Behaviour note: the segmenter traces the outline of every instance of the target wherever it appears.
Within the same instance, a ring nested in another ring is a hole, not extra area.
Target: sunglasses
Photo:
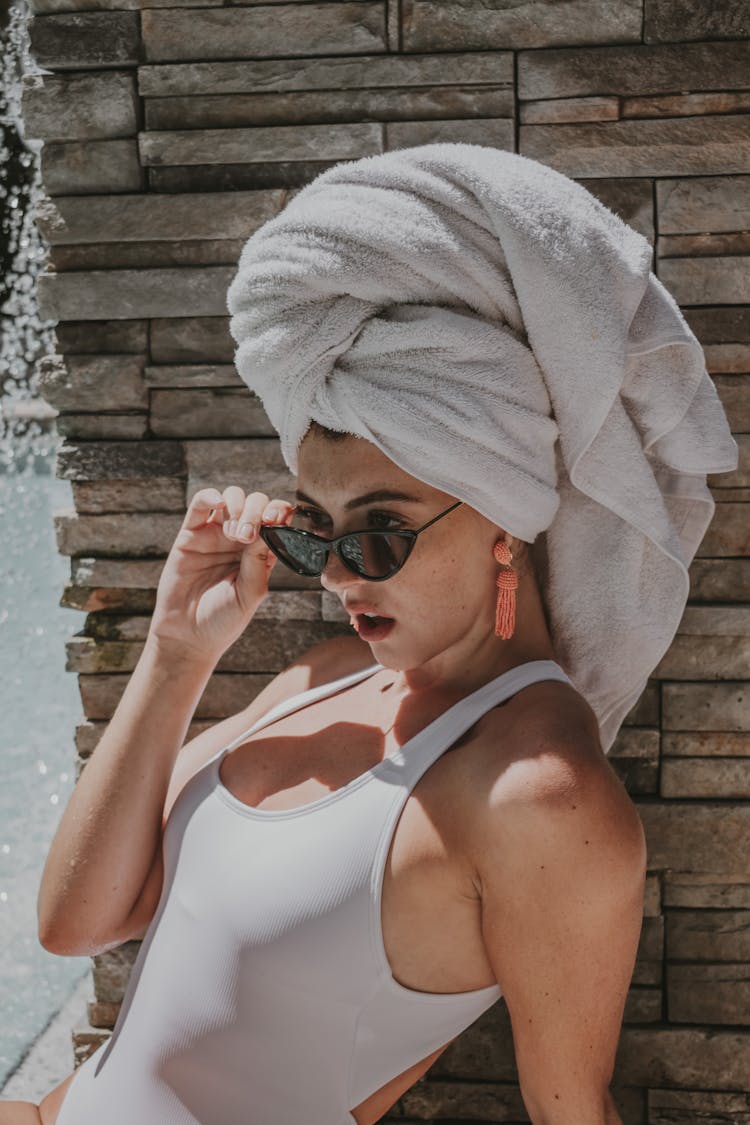
[[[311,577],[322,575],[332,550],[344,565],[357,576],[373,581],[383,581],[391,577],[401,569],[408,558],[420,533],[464,502],[458,501],[417,529],[369,530],[353,531],[332,539],[326,539],[311,531],[283,526],[261,525],[259,532],[265,543],[281,562],[297,574]]]

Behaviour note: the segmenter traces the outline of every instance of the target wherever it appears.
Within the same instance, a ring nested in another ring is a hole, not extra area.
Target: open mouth
[[[389,634],[395,625],[395,619],[379,616],[371,616],[362,613],[355,615],[354,627],[361,638],[367,641],[379,641]]]

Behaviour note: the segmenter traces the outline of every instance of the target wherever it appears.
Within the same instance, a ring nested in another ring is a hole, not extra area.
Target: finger
[[[224,489],[223,496],[226,502],[225,520],[237,520],[241,515],[246,503],[246,499],[244,491],[238,485],[229,485]]]
[[[211,521],[214,512],[225,510],[225,500],[216,488],[204,488],[195,493],[188,506],[182,525],[182,529],[194,530]]]
[[[288,523],[298,505],[285,501],[274,499],[263,506],[247,505],[242,518],[238,523],[238,538],[245,542],[252,541],[258,533],[260,525],[271,524]]]
[[[253,492],[246,498],[241,512],[237,517],[233,517],[235,524],[234,528],[225,525],[225,533],[231,538],[239,539],[244,542],[248,542],[256,537],[262,513],[269,504],[269,499],[266,493],[259,492]]]

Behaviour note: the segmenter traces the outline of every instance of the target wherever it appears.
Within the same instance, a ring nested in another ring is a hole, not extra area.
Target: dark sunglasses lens
[[[292,528],[275,528],[265,527],[266,541],[280,560],[296,573],[308,576],[317,576],[321,574],[325,566],[327,552],[324,545]]]
[[[384,578],[394,573],[400,568],[408,554],[409,541],[406,537],[378,532],[363,532],[346,536],[341,543],[341,553],[355,571],[365,577],[376,578]]]

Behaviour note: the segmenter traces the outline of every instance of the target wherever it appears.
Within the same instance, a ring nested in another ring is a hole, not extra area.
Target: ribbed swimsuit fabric
[[[294,696],[273,708],[204,764],[180,791],[163,830],[164,884],[156,912],[141,942],[112,1034],[77,1068],[55,1125],[357,1125],[351,1110],[399,1074],[457,1036],[502,996],[498,984],[462,993],[426,993],[402,986],[392,975],[383,944],[380,903],[386,858],[400,813],[419,777],[486,712],[536,681],[570,679],[554,660],[533,660],[508,670],[457,702],[394,752],[342,787],[304,806],[283,810],[260,810],[239,800],[220,782],[219,767],[224,755],[258,729],[306,705],[355,684],[382,669],[379,663]]]

